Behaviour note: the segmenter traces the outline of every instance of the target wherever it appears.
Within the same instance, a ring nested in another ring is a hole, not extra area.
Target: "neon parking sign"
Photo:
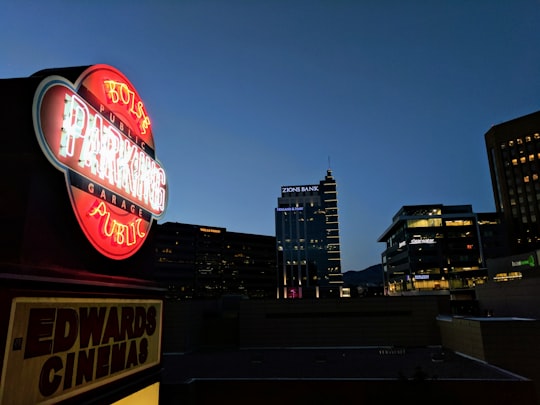
[[[168,194],[166,172],[156,158],[151,123],[144,104],[133,86],[121,72],[109,65],[94,65],[84,71],[74,83],[60,76],[49,76],[40,83],[34,96],[33,109],[33,119],[35,132],[43,153],[56,168],[64,173],[71,203],[79,224],[90,243],[101,253],[109,258],[119,260],[128,258],[138,251],[148,235],[153,219],[157,219],[164,215]]]

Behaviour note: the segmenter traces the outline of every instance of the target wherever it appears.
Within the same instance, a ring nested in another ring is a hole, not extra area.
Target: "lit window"
[[[408,228],[422,227],[431,227],[442,226],[442,219],[440,218],[431,218],[427,219],[409,220],[408,219],[407,224]]]
[[[532,176],[533,180],[538,180],[538,174],[533,174]]]
[[[515,166],[517,166],[517,159],[512,159],[512,164]]]
[[[521,163],[525,163],[526,162],[526,158],[525,157],[521,157],[520,160]]]
[[[531,141],[531,137],[530,136],[526,136],[525,140],[527,141],[525,142],[530,142]]]
[[[529,157],[529,161],[534,161],[535,157],[534,154],[530,154]]]
[[[531,180],[530,179],[529,176],[525,176],[524,178],[524,182],[527,183]]]
[[[467,226],[472,225],[472,221],[463,219],[464,220],[446,220],[445,223],[446,226]]]

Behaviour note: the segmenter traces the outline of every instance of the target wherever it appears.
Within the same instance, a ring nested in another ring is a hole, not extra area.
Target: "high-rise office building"
[[[525,253],[540,248],[540,111],[493,126],[485,135],[485,139],[496,208],[497,212],[501,213],[504,218],[509,234],[509,241],[513,254]]]
[[[492,257],[497,252],[504,252],[506,248],[505,239],[500,238],[501,229],[500,221],[496,213],[473,213],[471,205],[447,206],[436,204],[428,205],[403,206],[394,216],[391,224],[377,241],[386,243],[386,249],[382,254],[383,272],[388,295],[442,293],[457,296],[473,296],[475,286],[486,282],[488,278],[485,263],[486,257]]]
[[[338,211],[337,186],[331,170],[328,170],[324,179],[317,184],[288,186],[282,186],[281,195],[278,199],[278,206],[275,211],[276,225],[276,238],[278,254],[278,298],[318,298],[332,296],[342,296],[342,279]]]

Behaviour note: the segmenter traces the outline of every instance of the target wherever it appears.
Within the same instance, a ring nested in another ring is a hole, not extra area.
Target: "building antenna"
[[[330,154],[328,157],[328,169],[331,170],[331,163]]]

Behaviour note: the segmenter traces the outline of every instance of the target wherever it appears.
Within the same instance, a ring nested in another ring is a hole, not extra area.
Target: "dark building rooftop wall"
[[[165,302],[164,352],[182,352],[202,348],[255,347],[278,347],[365,346],[424,346],[440,344],[440,335],[436,320],[437,315],[445,311],[449,301],[449,296],[413,296],[409,297],[375,297],[351,300],[338,299],[310,300],[251,300],[227,298],[215,301],[187,301]]]
[[[489,312],[496,316],[503,316],[524,317],[540,319],[540,296],[538,292],[540,291],[540,277],[531,278],[507,282],[490,282],[476,287],[476,296],[480,306],[480,313],[484,313]]]
[[[239,334],[241,346],[266,346],[275,347],[306,346],[366,346],[377,345],[414,346],[435,345],[441,343],[435,319],[447,297],[430,296],[426,297],[416,297],[376,297],[357,300],[347,300],[339,299],[288,301],[242,302],[239,320]]]
[[[540,398],[540,369],[538,365],[540,361],[540,347],[538,343],[540,336],[540,321],[526,318],[504,317],[459,318],[439,317],[438,323],[441,331],[442,345],[452,350],[486,362],[492,365],[505,369],[534,381],[538,397]]]

